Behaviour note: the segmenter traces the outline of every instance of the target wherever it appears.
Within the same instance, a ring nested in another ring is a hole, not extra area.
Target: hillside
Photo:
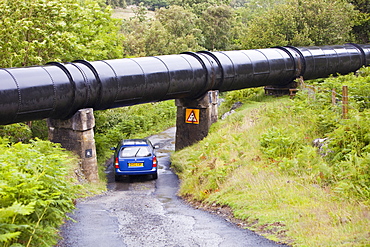
[[[234,217],[243,220],[239,225],[252,229],[273,240],[282,242],[294,246],[370,246],[370,212],[369,207],[370,183],[369,114],[368,103],[364,100],[369,96],[368,75],[369,69],[364,69],[358,74],[326,79],[322,82],[303,87],[295,98],[265,98],[256,88],[227,94],[226,106],[237,100],[244,100],[244,105],[235,113],[213,125],[207,138],[195,145],[173,154],[171,163],[182,181],[179,194],[191,202],[222,212],[229,208],[233,213]],[[339,93],[343,85],[349,85],[349,110],[347,119],[342,118],[342,102],[341,94],[337,94],[332,102],[332,89]],[[315,138],[327,138],[325,144],[319,148],[312,145]]]

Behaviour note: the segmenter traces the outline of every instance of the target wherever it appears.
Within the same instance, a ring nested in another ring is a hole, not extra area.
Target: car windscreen
[[[123,147],[120,152],[120,156],[121,158],[134,157],[143,157],[150,156],[151,154],[149,148],[146,146],[133,146],[131,147]]]

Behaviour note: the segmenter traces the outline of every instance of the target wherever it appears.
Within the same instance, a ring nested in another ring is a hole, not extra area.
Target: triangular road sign
[[[199,109],[186,109],[186,115],[185,122],[188,123],[195,124],[199,124]]]
[[[198,120],[196,119],[194,111],[192,111],[189,116],[187,120],[189,122],[193,122],[191,123],[198,122]]]

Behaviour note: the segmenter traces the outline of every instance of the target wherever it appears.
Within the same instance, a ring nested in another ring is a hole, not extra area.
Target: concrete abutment
[[[76,112],[72,118],[66,120],[52,119],[48,119],[49,136],[49,140],[56,143],[60,143],[62,147],[77,154],[81,159],[81,168],[86,179],[91,182],[96,182],[99,180],[97,162],[95,142],[93,129],[95,125],[95,120],[92,107],[87,109],[82,109]]]
[[[217,122],[218,116],[218,91],[209,91],[201,97],[197,99],[176,99],[177,112],[176,129],[176,134],[175,149],[179,150],[191,145],[201,140],[208,135],[209,129],[212,123]]]

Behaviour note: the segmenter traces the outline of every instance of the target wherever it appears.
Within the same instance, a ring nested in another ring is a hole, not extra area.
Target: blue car
[[[158,178],[157,167],[157,158],[155,152],[155,148],[149,140],[145,139],[126,139],[121,141],[116,148],[111,148],[115,150],[114,158],[115,176],[115,180],[118,181],[122,175],[152,175],[153,180]]]

